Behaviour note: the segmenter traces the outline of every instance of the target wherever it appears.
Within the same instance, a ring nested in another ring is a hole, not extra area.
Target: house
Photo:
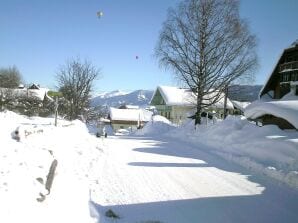
[[[266,97],[270,99],[281,99],[287,94],[291,92],[297,96],[298,94],[298,40],[296,40],[291,46],[283,51],[278,61],[268,79],[263,87],[260,92],[260,98]]]
[[[24,89],[25,88],[24,84],[19,84],[18,89]]]
[[[279,59],[260,92],[258,100],[247,106],[244,113],[247,118],[256,121],[262,125],[274,124],[278,126],[282,129],[298,129],[298,39],[288,48],[283,51]]]
[[[111,107],[109,113],[109,118],[111,122],[112,127],[115,132],[120,129],[125,129],[134,130],[138,128],[142,128],[146,122],[150,121],[151,120],[152,112],[147,111],[142,109],[119,109]]]
[[[35,83],[31,84],[28,88],[28,89],[33,90],[39,90],[40,88],[38,84],[33,84]]]
[[[150,103],[151,106],[155,106],[158,114],[165,117],[175,124],[179,124],[195,113],[196,109],[196,98],[193,92],[189,89],[181,88],[166,86],[158,86],[154,93]],[[216,113],[216,116],[221,118],[223,117],[224,101],[224,94],[222,93],[220,97],[220,100],[213,105],[204,110],[208,112]],[[212,93],[206,95],[203,101],[206,103],[212,98]],[[227,109],[229,110],[233,109],[233,105],[229,99],[227,101]]]
[[[50,90],[46,88],[42,88],[35,84],[30,85],[28,88],[24,88],[26,87],[22,84],[18,86],[19,87],[14,89],[0,88],[0,95],[4,95],[6,97],[13,98],[11,99],[20,98],[35,99],[39,101],[43,101],[45,98],[45,97],[50,100],[52,100],[47,94],[47,92]]]

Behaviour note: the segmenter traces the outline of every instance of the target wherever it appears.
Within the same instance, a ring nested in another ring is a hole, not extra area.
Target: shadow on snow
[[[148,222],[175,223],[197,223],[201,222],[205,223],[265,223],[263,222],[278,223],[284,222],[291,223],[298,223],[298,214],[297,210],[298,204],[298,192],[288,188],[283,185],[279,185],[265,177],[256,174],[235,164],[229,162],[208,152],[208,147],[204,146],[203,150],[199,149],[202,145],[197,145],[198,148],[193,148],[194,145],[182,143],[178,141],[166,141],[162,139],[146,137],[121,137],[123,138],[140,140],[145,141],[146,148],[137,148],[133,150],[136,152],[149,153],[195,159],[206,162],[204,163],[174,163],[132,162],[127,164],[132,166],[155,167],[213,167],[227,171],[237,173],[246,176],[249,181],[254,182],[265,188],[262,194],[234,196],[201,198],[180,200],[174,200],[154,202],[105,206],[90,201],[90,209],[93,216],[97,217],[100,223],[111,222],[105,215],[106,210],[112,209],[121,218],[113,222],[130,223],[144,223]]]

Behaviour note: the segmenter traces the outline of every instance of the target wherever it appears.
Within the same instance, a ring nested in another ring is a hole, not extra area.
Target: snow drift
[[[143,128],[135,132],[134,134],[137,135],[147,136],[152,135],[159,135],[169,131],[175,128],[173,124],[167,119],[165,117],[158,115],[154,115],[156,116],[151,116],[153,117],[152,120],[147,123],[146,124]]]

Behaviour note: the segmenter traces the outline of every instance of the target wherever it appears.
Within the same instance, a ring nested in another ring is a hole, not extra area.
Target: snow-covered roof
[[[235,108],[240,109],[238,110],[244,111],[244,109],[252,102],[242,102],[233,100],[231,101]]]
[[[111,120],[131,121],[149,121],[151,118],[152,112],[143,110],[144,109],[119,109],[111,107],[110,110],[110,116]]]
[[[189,89],[180,88],[168,86],[158,86],[157,89],[161,94],[163,98],[165,101],[166,105],[177,105],[192,106],[196,103],[195,96]],[[155,94],[156,93],[152,94],[155,95]]]
[[[181,88],[166,86],[158,86],[153,96],[153,98],[157,90],[158,91],[159,91],[162,96],[164,100],[166,105],[173,106],[173,105],[188,106],[194,106],[196,103],[196,97],[194,93],[189,89]],[[210,107],[213,108],[219,108],[223,109],[224,107],[224,93],[221,93],[220,100]],[[217,92],[214,92],[204,96],[203,103],[209,103],[209,99],[210,100],[214,97]],[[233,104],[228,98],[227,103],[227,109],[233,109]]]
[[[5,92],[9,92],[9,95],[10,93],[12,97],[24,97],[35,98],[41,100],[43,100],[46,94],[49,90],[50,89],[44,88],[34,89],[30,89],[24,88],[14,89],[0,88],[0,91],[4,93],[5,95]]]
[[[217,109],[224,109],[224,99],[225,95],[222,91],[222,93],[220,93],[219,100],[217,102],[210,106],[210,108]],[[211,102],[209,101],[213,99],[214,97],[215,99],[216,94],[218,94],[218,92],[213,92],[211,93],[210,93],[204,96],[203,103],[207,104]],[[233,104],[229,98],[227,98],[226,110],[227,109],[232,109],[234,108]]]
[[[248,118],[255,119],[267,114],[284,119],[290,123],[297,129],[298,129],[298,100],[288,100],[270,101],[266,102],[258,100],[247,106],[244,112],[244,115]]]

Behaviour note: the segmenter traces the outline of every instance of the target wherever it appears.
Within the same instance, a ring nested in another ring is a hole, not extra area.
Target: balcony
[[[283,84],[281,83],[297,82],[298,80],[298,70],[288,70],[288,71],[287,73],[285,69],[284,72],[283,71],[280,75],[280,83]]]
[[[279,73],[290,71],[294,70],[298,70],[298,61],[294,61],[290,62],[284,63],[279,66]]]

